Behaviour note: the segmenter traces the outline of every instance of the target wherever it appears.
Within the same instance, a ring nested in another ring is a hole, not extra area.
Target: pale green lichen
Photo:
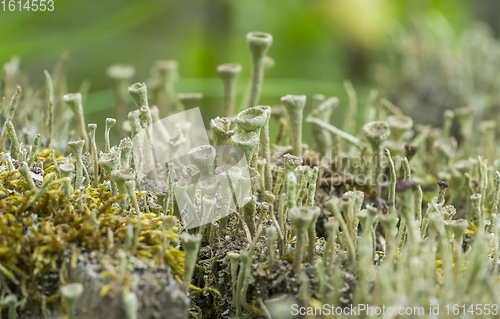
[[[60,78],[46,74],[44,105],[46,124],[39,133],[21,130],[27,124],[16,116],[34,101],[13,85],[7,91],[14,95],[5,115],[0,162],[0,296],[9,316],[61,315],[63,307],[68,317],[77,316],[79,299],[89,292],[69,280],[68,270],[74,271],[88,255],[94,255],[103,285],[100,297],[119,298],[126,318],[141,317],[148,302],[132,276],[140,271],[149,275],[156,268],[164,277],[173,276],[184,285],[177,295],[191,302],[191,317],[204,318],[226,317],[259,318],[273,312],[267,302],[281,293],[298,299],[294,301],[308,308],[328,304],[343,307],[360,304],[383,305],[428,306],[429,300],[434,304],[499,303],[491,284],[498,280],[500,174],[495,140],[496,122],[486,121],[472,108],[446,110],[442,129],[424,126],[373,90],[368,97],[366,123],[357,122],[358,97],[350,82],[344,82],[348,95],[348,117],[339,129],[329,123],[338,99],[313,95],[313,109],[305,122],[311,124],[319,153],[303,149],[301,128],[305,96],[284,96],[281,107],[258,106],[270,40],[270,35],[251,33],[248,38],[253,57],[251,88],[242,112],[233,114],[238,65],[218,67],[225,89],[225,117],[210,120],[214,146],[187,147],[189,164],[155,163],[155,178],[138,175],[146,150],[132,148],[133,137],[139,138],[143,129],[167,114],[200,105],[201,94],[178,94],[173,89],[179,73],[174,60],[155,63],[150,97],[145,84],[132,84],[129,90],[137,108],[128,115],[130,134],[113,147],[110,135],[115,119],[105,120],[104,153],[99,153],[95,124],[85,125],[81,94],[64,95]],[[74,112],[80,138],[59,147],[72,128],[56,135],[51,133],[59,118],[53,114],[62,98]],[[108,71],[122,104],[126,106],[126,88],[134,72],[113,68]],[[280,145],[271,145],[269,126],[281,122]],[[166,130],[159,134],[168,145],[179,146]],[[451,129],[455,118],[462,138],[457,142]],[[246,158],[249,168],[226,165]],[[479,123],[480,138],[474,137],[472,123]],[[226,145],[233,159],[221,159]],[[55,149],[43,149],[44,141],[54,142]],[[176,127],[188,133],[190,123],[182,123]],[[52,272],[61,274],[51,282],[46,281]],[[135,268],[139,259],[145,268]],[[335,155],[331,163],[324,155]]]

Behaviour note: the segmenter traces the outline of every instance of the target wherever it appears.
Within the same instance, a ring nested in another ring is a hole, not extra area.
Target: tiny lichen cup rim
[[[249,32],[246,37],[248,42],[252,49],[253,48],[257,48],[261,50],[264,50],[271,46],[273,39],[272,35],[268,33],[256,31],[257,32]]]
[[[363,126],[363,132],[369,141],[384,141],[390,134],[390,128],[389,124],[385,121],[375,121],[367,123]]]
[[[116,64],[109,66],[106,72],[107,76],[112,79],[119,80],[128,80],[132,78],[135,74],[135,68],[133,65],[125,64]]]
[[[218,66],[217,67],[217,71],[220,77],[221,76],[228,77],[232,77],[238,75],[242,70],[242,65],[238,63],[225,63],[227,64],[222,64]]]
[[[400,114],[398,115],[391,115],[387,117],[387,124],[388,122],[390,128],[396,128],[402,130],[408,130],[412,128],[413,126],[413,119],[407,116]]]
[[[268,117],[268,112],[258,106],[254,107],[251,107],[239,113],[236,117],[236,122],[240,128],[246,132],[255,131],[259,130],[262,126],[264,126],[267,121]]]

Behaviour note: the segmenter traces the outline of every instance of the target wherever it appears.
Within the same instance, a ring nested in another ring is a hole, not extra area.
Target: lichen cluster
[[[16,60],[5,67],[2,94],[12,94],[10,104],[3,100],[5,113],[0,158],[0,296],[3,312],[11,317],[85,317],[90,312],[130,318],[163,318],[167,315],[190,318],[294,318],[293,310],[300,306],[306,318],[330,318],[332,306],[346,308],[362,304],[383,307],[424,307],[423,317],[430,317],[429,306],[463,305],[497,305],[499,235],[500,162],[496,158],[496,121],[481,122],[481,144],[473,135],[475,111],[445,110],[442,128],[416,123],[396,106],[372,91],[365,106],[359,105],[354,87],[346,81],[349,108],[342,129],[331,124],[339,99],[316,94],[309,100],[304,95],[285,95],[274,107],[258,105],[266,71],[274,64],[268,55],[273,36],[263,33],[247,34],[252,64],[250,84],[239,109],[236,105],[235,88],[241,65],[225,63],[217,68],[225,94],[225,116],[210,120],[212,143],[188,150],[189,165],[155,162],[155,177],[138,175],[149,149],[132,148],[132,141],[146,130],[146,141],[151,141],[147,128],[165,116],[203,105],[201,93],[177,94],[174,89],[179,74],[176,61],[157,61],[153,67],[149,87],[142,83],[129,84],[135,70],[131,66],[117,65],[107,69],[115,90],[117,118],[105,120],[105,151],[96,148],[96,124],[85,124],[81,94],[65,93],[64,58],[57,70],[54,83],[47,71],[45,94],[12,88]],[[67,105],[76,120],[78,130],[70,132],[66,148],[54,135],[55,117]],[[164,127],[159,134],[173,151],[189,143],[180,125],[177,136],[170,136]],[[233,159],[247,161],[246,171],[228,165],[223,153],[228,150]],[[100,296],[89,296],[90,287],[77,278],[96,278]],[[116,124],[123,137],[118,145],[111,145],[109,134]],[[40,122],[28,105],[41,105],[46,120]],[[278,135],[272,144],[269,132],[270,122],[278,123]],[[137,106],[125,119],[128,92]],[[460,144],[450,130],[455,120],[459,124]],[[303,144],[303,134],[312,134],[316,145]],[[364,124],[355,120],[356,112],[364,111]],[[108,298],[111,305],[106,313],[100,298]],[[33,123],[36,131],[19,129]],[[237,186],[247,181],[248,190]],[[160,296],[144,292],[162,291]],[[365,313],[359,317],[375,317]]]
[[[26,131],[23,135],[24,142],[19,141],[13,122],[32,117],[29,122],[38,125],[39,130],[49,131],[48,136],[53,136],[53,126],[36,123],[36,115],[30,112],[26,104],[38,102],[31,96],[23,98],[20,85],[9,103],[3,101],[8,112],[3,132],[3,144],[10,140],[10,151],[4,147],[0,155],[0,292],[4,301],[2,311],[7,311],[7,300],[16,299],[9,307],[22,318],[53,317],[62,313],[65,288],[74,279],[68,276],[68,267],[74,268],[87,259],[92,259],[100,267],[97,275],[102,278],[101,297],[117,290],[129,299],[131,280],[134,269],[131,265],[134,258],[156,268],[169,270],[163,276],[175,276],[180,282],[184,272],[184,252],[179,249],[177,219],[167,212],[166,194],[136,190],[134,170],[129,166],[130,138],[124,138],[119,146],[109,147],[109,128],[115,120],[110,118],[106,122],[107,152],[98,154],[95,141],[96,124],[88,124],[88,136],[83,117],[81,93],[64,95],[62,99],[73,112],[80,129],[81,140],[70,141],[66,149],[56,150],[52,147],[39,150],[41,143],[49,144],[51,140],[38,133],[30,145],[30,133]],[[52,123],[53,98],[53,81],[47,76],[48,119]],[[90,152],[84,151],[90,142]],[[16,117],[21,111],[25,115]]]

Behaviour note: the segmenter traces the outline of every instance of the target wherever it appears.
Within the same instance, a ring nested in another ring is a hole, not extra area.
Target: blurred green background
[[[52,71],[62,53],[69,52],[68,87],[69,92],[77,91],[84,80],[91,84],[84,106],[88,123],[95,122],[102,128],[106,117],[113,116],[113,95],[105,70],[110,64],[125,63],[136,66],[135,82],[144,82],[148,79],[151,66],[155,60],[175,59],[179,62],[181,78],[177,85],[177,92],[201,92],[205,96],[202,111],[206,119],[222,114],[223,89],[215,71],[217,65],[228,62],[240,62],[243,66],[239,87],[240,98],[244,91],[249,75],[250,59],[245,40],[245,34],[250,31],[263,31],[273,34],[274,41],[268,55],[276,61],[275,67],[266,74],[261,104],[275,105],[284,94],[311,94],[320,93],[341,98],[340,115],[347,102],[342,82],[349,78],[358,92],[360,102],[364,101],[370,89],[376,86],[372,74],[374,65],[390,64],[390,56],[387,52],[387,43],[394,32],[437,13],[446,19],[457,34],[467,28],[476,20],[483,20],[496,30],[498,25],[497,14],[500,4],[497,0],[259,0],[246,1],[226,0],[191,0],[187,1],[153,0],[55,0],[53,12],[0,12],[0,64],[6,63],[14,54],[21,58],[23,71],[29,75],[30,81],[35,87],[43,87],[43,69]],[[341,115],[332,122],[342,122]]]

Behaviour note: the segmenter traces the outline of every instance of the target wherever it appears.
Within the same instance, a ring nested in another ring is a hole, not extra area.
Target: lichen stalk
[[[242,304],[241,300],[242,300],[241,292],[245,275],[246,264],[249,262],[249,257],[248,259],[249,254],[247,251],[244,251],[240,252],[240,270],[238,276],[237,286],[236,291],[236,298],[234,298],[234,300],[236,311],[236,318],[241,318],[242,310]],[[245,297],[247,296],[243,296],[243,298]]]
[[[286,177],[286,190],[287,206],[289,209],[295,207],[296,207],[296,185],[297,183],[295,175],[292,171]]]
[[[313,219],[313,215],[309,208],[298,208],[294,207],[289,210],[289,217],[293,224],[294,229],[296,236],[296,241],[295,254],[293,262],[292,268],[297,277],[300,277],[302,270],[301,266],[303,259],[304,251],[306,247],[306,234],[309,227]]]
[[[381,149],[382,147],[382,143],[386,140],[390,133],[389,123],[381,121],[376,122],[370,122],[364,125],[363,130],[364,134],[371,146],[374,154],[375,160],[375,183],[377,191],[377,195],[381,197],[381,192],[382,184],[380,180],[381,171],[382,153]]]
[[[388,159],[390,175],[390,184],[389,189],[388,200],[391,204],[389,207],[389,213],[394,214],[396,213],[395,208],[396,201],[395,203],[396,181],[397,183],[396,170],[390,152],[388,149],[384,149],[384,153]]]
[[[38,151],[39,146],[41,141],[41,135],[39,134],[37,134],[34,139],[32,147],[30,152],[29,157],[28,163],[29,167],[32,167],[35,160],[35,157]]]
[[[254,196],[250,196],[250,197],[245,198],[242,206],[245,223],[246,223],[249,229],[251,235],[254,236],[256,231],[255,220],[256,200]]]
[[[73,93],[71,94],[67,94],[63,96],[64,101],[70,108],[73,112],[76,120],[78,124],[80,136],[85,142],[86,147],[84,151],[88,151],[88,137],[85,124],[83,109],[82,101],[82,97],[81,93]]]
[[[350,233],[349,234],[349,229],[339,209],[338,202],[339,202],[337,198],[333,198],[326,203],[326,208],[331,212],[332,212],[335,218],[338,222],[342,230],[345,235],[344,238],[346,239],[349,261],[351,269],[355,269],[356,263],[356,257],[355,246]]]
[[[120,160],[121,168],[129,168],[130,166],[130,155],[132,147],[132,141],[127,136],[120,141],[119,148],[121,150],[120,155]]]
[[[348,111],[346,115],[345,120],[344,131],[348,133],[353,133],[356,129],[355,124],[356,126],[356,119],[358,106],[357,95],[355,90],[352,84],[349,80],[344,80],[344,87],[347,93],[349,101],[348,107]]]
[[[60,165],[60,171],[59,178],[66,178],[69,180],[65,182],[64,181],[62,188],[66,199],[69,199],[71,194],[71,183],[69,179],[70,179],[75,167],[72,163],[63,163],[65,164]]]
[[[37,188],[34,183],[33,179],[31,175],[31,171],[27,163],[26,162],[22,162],[19,168],[19,171],[25,180],[28,185],[30,190],[35,191]]]
[[[275,256],[274,241],[275,243],[277,233],[276,228],[273,226],[269,226],[266,230],[267,245],[269,254],[268,257],[268,263],[267,267],[270,269],[273,269]]]
[[[323,157],[332,145],[331,133],[322,127],[312,122],[310,125],[312,135],[316,143],[316,147],[322,157]],[[310,112],[307,117],[310,118],[312,117],[317,118],[325,122],[325,123],[329,123],[332,112],[339,102],[338,98],[332,97],[325,101],[321,101],[321,103]]]
[[[138,301],[136,294],[132,292],[130,292],[125,295],[123,299],[124,309],[126,314],[126,318],[129,319],[137,319]]]
[[[304,198],[306,193],[306,189],[309,182],[310,177],[312,173],[312,169],[306,166],[302,170],[300,177],[299,190],[298,188],[296,203],[297,206],[302,206]]]
[[[107,75],[111,80],[114,94],[116,114],[120,136],[124,137],[123,124],[126,118],[127,110],[127,89],[135,73],[135,68],[131,65],[116,64],[111,66],[106,70]]]
[[[257,170],[259,174],[259,184],[260,190],[262,194],[264,193],[266,188],[265,183],[265,178],[264,173],[267,162],[265,159],[261,159],[263,160],[258,160],[256,161],[257,165]]]
[[[83,159],[83,148],[85,144],[85,140],[80,140],[78,141],[72,141],[67,144],[71,147],[71,148],[75,157],[76,162],[75,163],[76,168],[75,183],[75,189],[79,189],[83,183],[83,166],[84,168]]]
[[[14,126],[10,120],[7,120],[5,124],[5,129],[10,139],[11,143],[11,151],[10,149],[11,158],[18,160],[19,158],[20,150],[20,146]]]
[[[231,252],[233,253],[228,253],[228,255],[230,262],[231,282],[233,300],[236,300],[237,296],[236,295],[236,289],[237,281],[238,267],[240,260],[240,254],[235,252]]]
[[[236,86],[237,80],[242,68],[240,64],[236,63],[231,63],[229,64],[222,64],[217,67],[217,72],[223,83],[224,91],[224,113],[226,118],[232,117],[234,113],[235,102],[236,98]]]
[[[185,253],[185,265],[183,283],[184,289],[189,292],[189,287],[191,283],[192,278],[195,266],[202,237],[199,233],[194,235],[184,232],[180,236],[180,240],[182,244],[183,249]]]
[[[107,154],[110,150],[110,141],[109,134],[111,129],[116,123],[116,119],[111,118],[107,118],[105,124],[105,151]]]
[[[81,283],[72,283],[60,287],[60,292],[62,297],[63,297],[65,304],[66,315],[71,319],[75,318],[75,313],[76,304],[83,292],[84,288]]]
[[[325,228],[327,235],[327,240],[324,251],[323,260],[324,268],[329,276],[333,276],[333,271],[335,251],[335,244],[339,225],[335,218],[330,218],[325,224]]]
[[[154,63],[152,70],[155,82],[154,87],[154,91],[155,101],[160,111],[160,115],[163,117],[175,112],[179,112],[183,111],[182,106],[178,102],[175,92],[175,84],[179,78],[178,63],[176,60],[159,60]]]
[[[54,115],[54,87],[53,83],[52,78],[47,70],[44,70],[45,84],[45,103],[46,109],[45,113],[46,119],[46,127],[47,141],[46,145],[50,145],[52,141],[53,137]]]
[[[90,154],[92,158],[93,167],[94,179],[93,183],[96,188],[99,183],[99,164],[98,160],[97,147],[95,139],[97,127],[97,124],[90,124],[88,125],[89,131],[89,139],[91,144],[90,147]]]
[[[250,308],[246,300],[248,286],[249,284],[249,279],[251,271],[253,252],[258,241],[263,231],[263,226],[259,225],[248,251],[248,258],[243,269],[243,279],[241,287],[241,290],[237,290],[240,292],[240,301],[242,306],[246,309]]]
[[[143,106],[149,106],[148,101],[148,97],[147,88],[145,84],[143,83],[135,83],[128,88],[128,91],[130,95],[133,99],[136,105],[137,109],[139,109]]]
[[[4,124],[1,136],[0,137],[0,148],[4,149],[6,141],[6,137],[9,131],[9,129],[7,126],[8,123],[13,121],[15,112],[19,103],[21,94],[21,86],[17,86],[16,92],[15,93],[12,97],[7,114],[7,120]]]
[[[315,166],[312,171],[310,179],[308,188],[308,192],[306,202],[306,206],[310,207],[314,206],[316,190],[317,185],[317,181],[319,173],[319,167]]]
[[[266,161],[264,173],[265,179],[265,190],[272,190],[272,186],[273,178],[272,180],[271,161],[271,152],[269,130],[269,122],[271,115],[271,107],[267,106],[259,106],[267,115],[267,119],[264,125],[262,126],[260,134],[260,149],[261,155]]]
[[[302,95],[287,95],[281,98],[281,100],[287,111],[290,119],[291,133],[292,154],[299,157],[302,156],[302,130],[303,110],[305,106],[306,100],[306,96]]]
[[[127,193],[132,202],[135,212],[137,215],[137,219],[136,228],[134,232],[134,236],[132,249],[132,253],[136,253],[139,242],[139,237],[142,226],[142,214],[140,210],[135,191],[136,186],[134,180],[130,180],[125,182],[125,187],[127,191]]]
[[[273,39],[270,34],[261,32],[251,32],[247,34],[246,39],[250,50],[252,63],[251,76],[248,93],[248,99],[243,106],[243,109],[256,106],[258,105],[262,89],[264,74],[263,61],[272,43]]]
[[[135,180],[135,171],[131,168],[127,168],[125,169],[116,170],[111,171],[111,179],[117,186],[119,192],[123,197],[120,203],[121,209],[124,210],[126,209],[128,202],[128,191],[126,187],[125,183],[129,181]]]
[[[494,215],[498,214],[499,205],[500,193],[500,173],[499,171],[495,171],[495,181],[494,186],[495,184],[494,193],[494,200],[491,212],[492,215]]]
[[[284,180],[284,176],[285,172],[284,168],[280,167],[278,169],[277,176],[273,190],[273,194],[274,196],[278,196],[278,192],[279,193]]]
[[[213,140],[214,148],[215,146],[217,152],[216,163],[217,166],[222,165],[222,161],[223,155],[226,150],[226,145],[229,140],[234,134],[236,132],[236,128],[231,129],[231,120],[225,117],[221,118],[217,117],[210,121],[210,127],[212,132]]]
[[[310,208],[310,212],[308,213],[312,215],[312,217],[311,222],[307,229],[308,238],[309,242],[308,245],[309,249],[308,253],[308,262],[312,264],[314,262],[316,254],[316,238],[317,240],[316,231],[316,223],[320,214],[320,210],[319,207],[312,207],[314,208]]]

